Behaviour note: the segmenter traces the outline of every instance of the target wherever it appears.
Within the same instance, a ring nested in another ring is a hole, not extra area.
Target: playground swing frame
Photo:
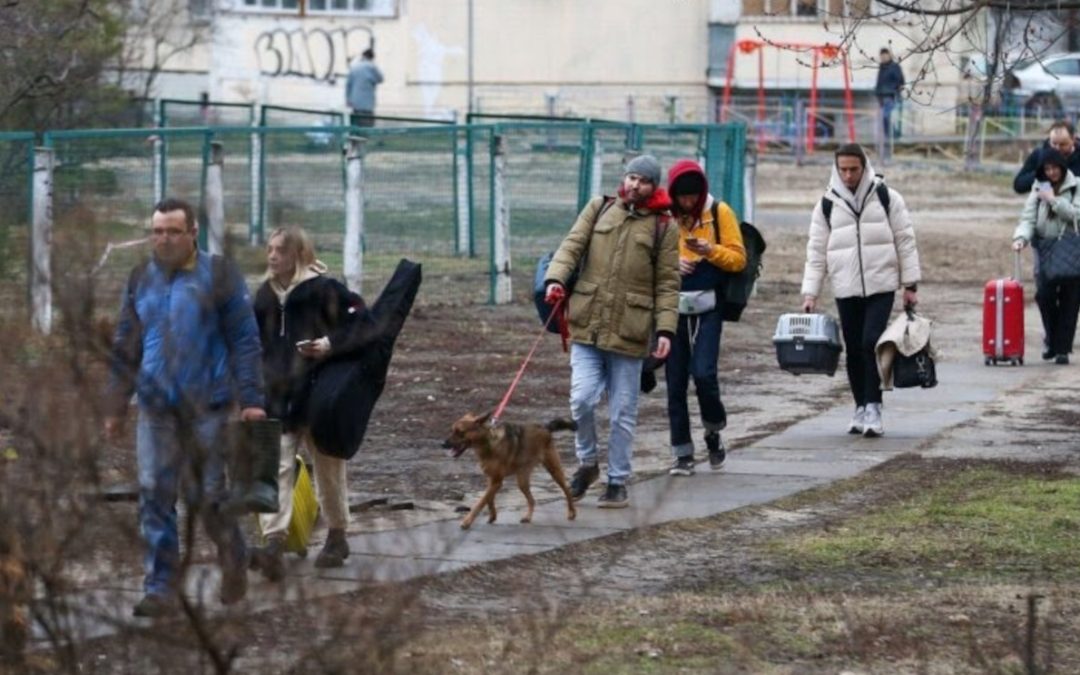
[[[743,39],[732,44],[729,52],[720,121],[725,123],[729,112],[736,57],[740,53],[748,55],[756,52],[758,57],[758,77],[756,123],[755,135],[758,151],[764,148],[765,140],[763,135],[765,115],[764,56],[766,46],[788,51],[807,52],[812,53],[812,77],[805,135],[805,146],[808,153],[813,153],[816,140],[816,121],[818,105],[818,74],[822,60],[840,59],[844,80],[844,105],[847,121],[849,143],[855,141],[854,105],[851,84],[850,66],[846,50],[836,45],[787,42],[768,42],[756,39]]]

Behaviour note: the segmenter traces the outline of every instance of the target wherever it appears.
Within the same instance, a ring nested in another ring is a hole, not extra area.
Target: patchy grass
[[[1029,648],[1038,672],[1078,672],[1080,649],[1067,637],[1080,630],[1080,588],[1074,566],[1080,480],[1057,465],[926,460],[909,454],[866,474],[760,508],[654,528],[633,544],[616,537],[588,544],[665,549],[685,562],[672,566],[670,587],[652,595],[588,600],[585,604],[552,600],[547,613],[498,613],[481,622],[453,621],[453,638],[434,628],[409,645],[401,665],[415,672],[508,672],[657,673],[676,672],[833,673],[849,670],[872,673],[1022,673]],[[717,547],[711,570],[700,570],[678,546]],[[650,565],[629,553],[609,568],[616,578],[634,575],[633,567]],[[768,515],[774,524],[786,512],[793,517],[764,538],[753,520]],[[1027,600],[1040,596],[1029,643]],[[581,561],[560,554],[557,565],[570,570]],[[526,578],[526,569],[507,566],[512,579]],[[531,565],[544,567],[540,555]]]
[[[1076,576],[1076,539],[1080,531],[1080,478],[1058,474],[1042,475],[1018,475],[1003,467],[979,466],[962,469],[930,489],[865,516],[853,518],[830,530],[809,533],[796,539],[780,539],[769,544],[774,553],[805,565],[824,568],[942,566],[957,573],[1037,573]]]

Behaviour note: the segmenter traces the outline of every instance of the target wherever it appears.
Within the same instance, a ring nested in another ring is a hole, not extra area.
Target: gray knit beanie
[[[626,169],[624,175],[635,173],[649,180],[655,185],[659,185],[661,177],[661,168],[659,163],[656,158],[650,155],[640,155],[632,160],[626,165]]]

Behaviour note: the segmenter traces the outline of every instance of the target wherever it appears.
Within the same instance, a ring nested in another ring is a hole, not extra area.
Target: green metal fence
[[[737,125],[639,125],[586,122],[509,121],[496,124],[356,127],[331,124],[283,127],[246,124],[212,127],[64,131],[45,133],[41,142],[55,153],[53,214],[62,234],[67,227],[80,227],[80,255],[94,264],[108,245],[143,238],[154,201],[166,195],[185,198],[198,206],[205,222],[207,168],[213,144],[221,144],[225,225],[232,252],[254,278],[265,266],[261,244],[275,227],[299,224],[313,233],[320,255],[338,276],[343,272],[346,210],[346,146],[351,138],[362,139],[363,293],[377,295],[401,256],[423,261],[428,280],[419,302],[489,302],[492,298],[494,141],[499,138],[505,151],[505,194],[509,207],[511,264],[517,298],[526,296],[535,258],[558,244],[589,197],[616,192],[626,158],[641,151],[656,155],[666,169],[678,157],[703,160],[715,194],[741,214],[745,129]],[[0,158],[8,158],[0,184],[0,239],[29,221],[33,136],[29,134],[0,135]],[[94,274],[105,304],[111,310],[127,269],[146,250],[135,247],[115,254]],[[60,237],[56,246],[72,250],[74,238]],[[273,108],[268,115],[289,111]]]
[[[24,262],[27,257],[28,235],[32,214],[31,208],[33,195],[34,137],[33,133],[10,133],[0,132],[0,303],[10,307],[21,307],[25,305],[27,287]]]

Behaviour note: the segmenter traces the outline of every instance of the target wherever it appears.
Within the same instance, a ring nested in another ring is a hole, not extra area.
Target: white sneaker
[[[865,410],[864,419],[864,436],[870,438],[884,435],[880,403],[868,403]]]
[[[865,407],[859,405],[856,409],[848,428],[848,434],[863,434],[865,429]]]

